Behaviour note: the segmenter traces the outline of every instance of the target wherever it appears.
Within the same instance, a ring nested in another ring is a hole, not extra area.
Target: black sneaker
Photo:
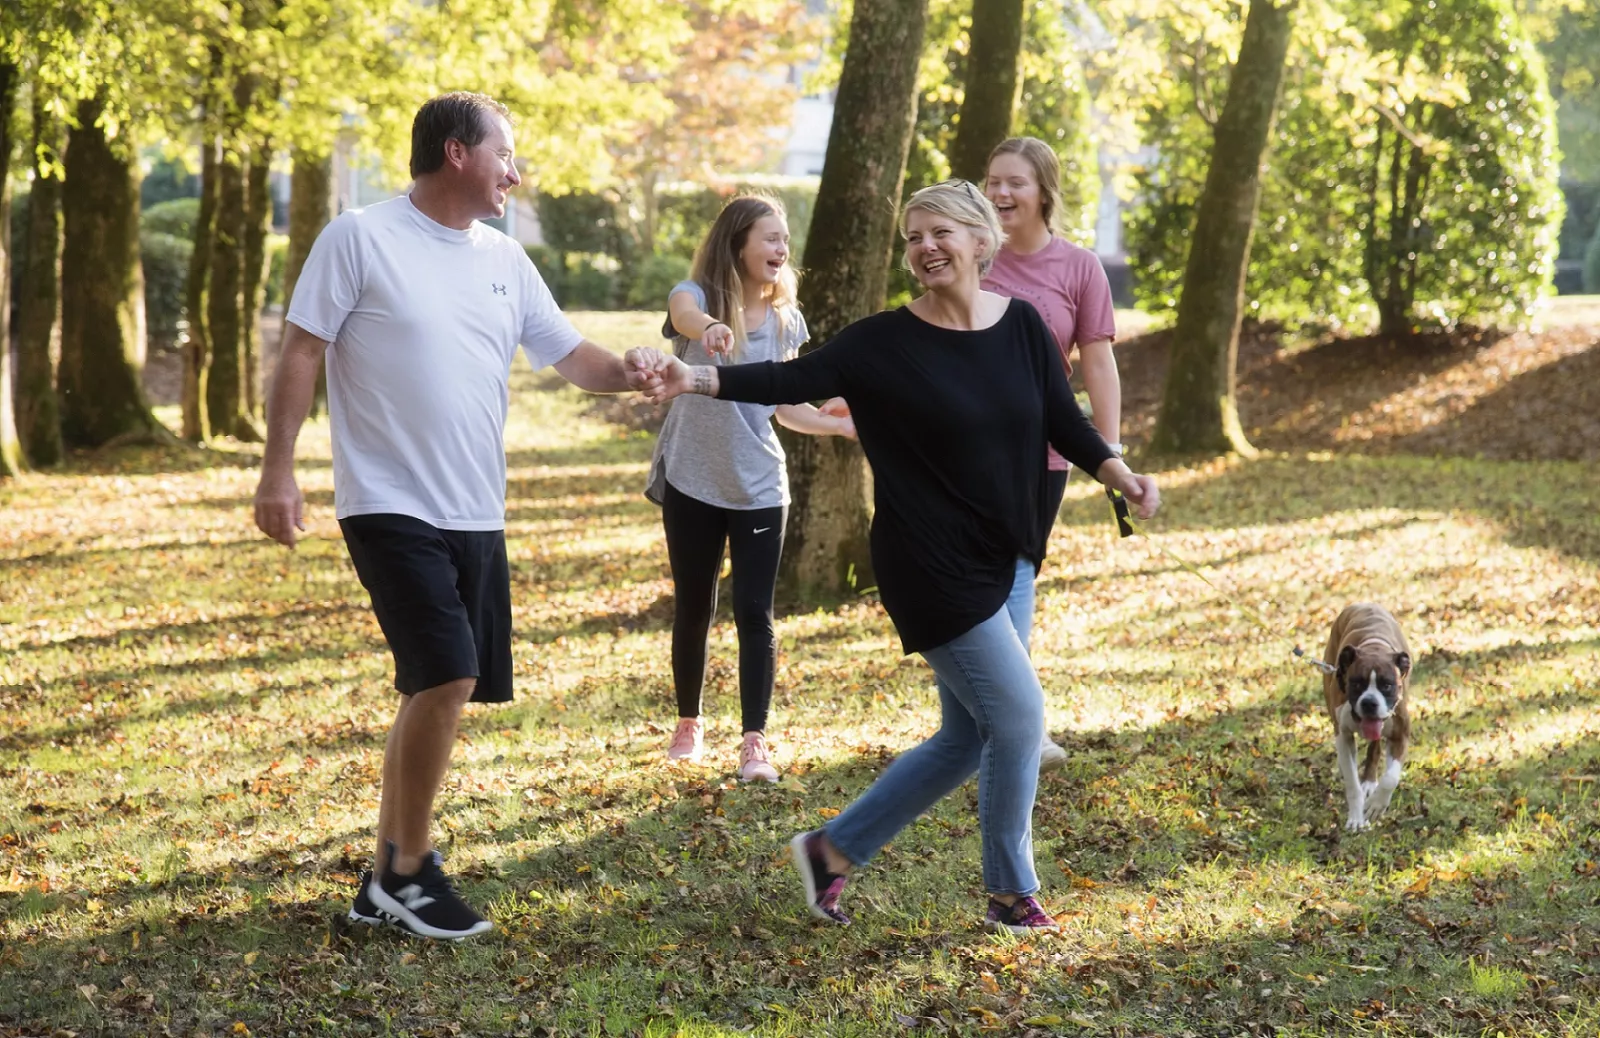
[[[416,874],[403,875],[387,870],[380,876],[374,875],[367,885],[367,893],[374,907],[388,915],[393,923],[417,935],[439,939],[461,939],[492,930],[493,924],[464,902],[456,893],[442,869],[442,860],[437,851],[429,851]],[[387,858],[392,861],[395,848],[391,842],[387,847]]]
[[[358,890],[348,915],[349,921],[372,926],[384,925],[392,921],[389,915],[376,907],[368,893],[368,886],[373,874],[368,870],[361,875]]]

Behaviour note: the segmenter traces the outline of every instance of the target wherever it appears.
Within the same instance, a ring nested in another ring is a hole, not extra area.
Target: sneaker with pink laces
[[[839,898],[847,882],[847,875],[829,872],[822,844],[822,832],[819,830],[798,834],[790,842],[791,859],[802,880],[809,911],[814,917],[841,925],[850,925],[852,919],[838,907]]]
[[[1003,930],[1019,936],[1035,933],[1056,931],[1060,929],[1059,924],[1045,912],[1034,896],[1022,896],[1010,905],[1006,905],[994,897],[990,897],[985,923],[987,929],[995,931]]]
[[[738,775],[743,782],[762,781],[774,783],[779,782],[779,772],[770,762],[769,749],[763,735],[757,732],[748,732],[744,736],[740,750]]]
[[[673,734],[668,751],[668,760],[698,760],[704,751],[703,743],[704,727],[702,720],[696,717],[680,719]]]

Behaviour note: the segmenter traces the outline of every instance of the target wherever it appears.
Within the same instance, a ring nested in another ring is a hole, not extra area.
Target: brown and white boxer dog
[[[1399,783],[1411,734],[1406,695],[1411,663],[1409,648],[1395,618],[1380,605],[1359,602],[1344,609],[1334,621],[1324,659],[1335,671],[1324,674],[1326,705],[1334,725],[1338,767],[1344,786],[1348,808],[1345,829],[1355,832],[1374,822],[1388,806]],[[1361,742],[1368,745],[1365,760],[1358,775],[1355,755]],[[1386,744],[1388,763],[1380,778],[1378,772]]]

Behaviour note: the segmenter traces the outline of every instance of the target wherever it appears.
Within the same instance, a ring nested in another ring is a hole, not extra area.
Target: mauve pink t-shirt
[[[982,288],[1007,297],[1025,300],[1034,306],[1054,335],[1067,373],[1072,371],[1069,355],[1073,347],[1115,338],[1114,311],[1108,280],[1096,253],[1055,236],[1045,247],[1030,255],[1019,255],[1002,247],[988,275],[982,280]],[[1053,449],[1049,449],[1049,470],[1064,471],[1071,466]]]

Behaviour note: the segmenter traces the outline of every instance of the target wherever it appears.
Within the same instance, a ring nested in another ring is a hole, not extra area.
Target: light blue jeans
[[[1008,602],[992,617],[949,642],[921,653],[935,671],[941,706],[941,727],[931,738],[901,755],[860,798],[824,827],[832,844],[854,864],[864,865],[903,828],[977,772],[984,885],[989,893],[1031,895],[1038,890],[1031,841],[1031,815],[1036,792],[1044,705],[1043,692],[1028,654],[1036,574],[1031,562],[1019,558]]]

